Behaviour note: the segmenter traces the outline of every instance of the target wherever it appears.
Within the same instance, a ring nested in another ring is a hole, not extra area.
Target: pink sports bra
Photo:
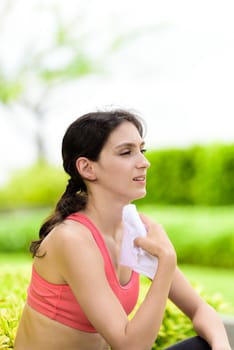
[[[54,284],[47,281],[38,274],[34,268],[32,268],[32,276],[28,291],[27,303],[34,309],[44,315],[65,325],[82,331],[95,333],[96,330],[89,321],[81,308],[68,284]],[[133,309],[137,302],[139,291],[139,275],[133,271],[130,281],[122,287],[119,282],[112,262],[106,246],[101,234],[90,220],[84,215],[79,213],[75,213],[67,217],[67,219],[77,221],[89,228],[103,257],[107,279],[113,291],[119,300],[128,315]]]

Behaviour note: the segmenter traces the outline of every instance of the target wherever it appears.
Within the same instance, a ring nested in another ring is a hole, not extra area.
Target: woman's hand
[[[156,223],[152,220],[146,216],[140,213],[140,216],[147,229],[147,236],[145,237],[140,236],[136,238],[134,242],[137,247],[140,247],[152,255],[158,257],[159,260],[166,258],[168,263],[171,262],[176,265],[176,254],[175,250],[164,229],[160,224]]]

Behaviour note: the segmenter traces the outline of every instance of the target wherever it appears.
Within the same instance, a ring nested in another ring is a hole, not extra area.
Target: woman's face
[[[100,154],[99,160],[95,164],[97,181],[95,182],[102,186],[100,187],[105,191],[110,193],[124,202],[129,202],[136,199],[144,197],[146,193],[146,175],[147,169],[150,165],[144,155],[144,142],[134,124],[125,121],[117,127],[110,135]]]

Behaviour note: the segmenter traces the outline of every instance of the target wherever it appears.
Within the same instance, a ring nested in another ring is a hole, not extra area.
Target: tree
[[[35,45],[35,38],[30,38],[31,40],[24,49],[24,59],[19,63],[13,73],[6,70],[2,61],[0,64],[0,102],[9,108],[14,109],[16,102],[28,110],[34,119],[36,125],[35,140],[38,160],[46,160],[46,153],[42,132],[48,106],[48,102],[55,88],[64,82],[81,78],[100,70],[99,62],[91,58],[86,49],[84,34],[80,31],[81,34],[77,35],[77,26],[82,21],[75,17],[72,21],[68,22],[62,17],[58,8],[44,8],[40,11],[46,11],[54,25],[46,41],[45,39],[42,45]],[[13,2],[5,1],[0,14],[0,21],[3,29],[4,23],[1,19],[6,19],[12,10]]]
[[[90,48],[95,40],[96,34],[85,29],[84,17],[75,15],[68,19],[64,17],[60,7],[55,5],[57,2],[48,1],[49,5],[41,6],[39,0],[33,12],[36,13],[36,19],[46,16],[47,20],[51,25],[46,33],[42,31],[44,20],[38,27],[39,34],[29,35],[32,28],[29,25],[29,29],[26,34],[27,38],[26,44],[21,46],[21,53],[16,66],[12,69],[6,69],[2,58],[0,61],[0,101],[5,107],[13,110],[12,117],[17,114],[15,111],[16,106],[21,106],[29,112],[33,119],[36,126],[34,138],[37,151],[37,160],[46,160],[46,151],[43,136],[43,128],[49,107],[49,101],[56,88],[67,82],[71,82],[94,73],[103,73],[106,60],[129,43],[133,43],[135,39],[148,32],[152,32],[156,28],[136,28],[127,33],[125,32],[119,32],[113,36],[109,43],[101,50],[96,50],[94,55]],[[13,0],[6,0],[2,2],[0,12],[0,37],[3,35],[7,20],[11,20],[11,16],[15,9],[20,4]],[[13,119],[25,131],[25,125],[19,121],[18,116]]]

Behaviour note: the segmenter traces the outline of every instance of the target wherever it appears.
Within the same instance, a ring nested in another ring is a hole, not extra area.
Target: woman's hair
[[[143,125],[141,119],[137,115],[125,110],[113,110],[111,111],[104,111],[89,113],[84,115],[77,119],[70,125],[66,131],[62,141],[62,150],[63,166],[65,171],[70,177],[65,190],[57,204],[52,214],[42,225],[39,232],[39,239],[31,243],[30,250],[33,256],[36,256],[38,248],[43,240],[54,227],[61,222],[68,216],[73,213],[81,210],[85,208],[87,200],[87,189],[85,184],[76,167],[76,160],[80,157],[85,157],[93,161],[97,161],[101,151],[108,139],[112,131],[125,121],[132,123],[137,129],[142,137],[143,135]]]

